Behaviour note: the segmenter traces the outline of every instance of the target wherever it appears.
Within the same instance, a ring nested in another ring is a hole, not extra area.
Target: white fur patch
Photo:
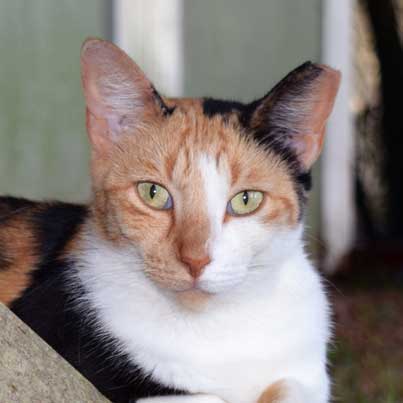
[[[125,351],[135,363],[160,383],[192,393],[212,395],[205,402],[214,401],[214,396],[229,403],[254,403],[268,386],[279,380],[290,380],[289,385],[297,385],[301,389],[302,403],[326,403],[329,399],[329,384],[326,369],[326,346],[329,336],[329,318],[327,301],[318,276],[305,256],[301,239],[302,227],[295,229],[271,227],[260,222],[258,217],[253,215],[223,222],[224,213],[230,195],[228,170],[224,161],[217,166],[215,162],[205,155],[200,158],[199,167],[202,174],[211,229],[209,244],[211,263],[205,268],[198,287],[213,294],[204,311],[191,312],[180,306],[169,292],[162,291],[144,275],[141,254],[133,248],[116,248],[98,238],[90,228],[84,254],[80,256],[79,280],[87,291],[85,297],[97,312],[100,328],[111,333],[120,341],[119,348]],[[168,402],[162,398],[150,402]],[[196,400],[177,400],[185,403]]]
[[[275,269],[267,266],[265,275],[257,276],[243,288],[239,287],[222,295],[218,294],[205,311],[200,313],[186,312],[169,297],[156,288],[142,273],[141,263],[134,252],[115,249],[92,237],[88,242],[86,255],[79,273],[80,280],[88,292],[86,297],[98,313],[100,326],[120,340],[120,346],[130,357],[156,380],[172,387],[188,390],[192,393],[205,393],[215,395],[231,403],[254,403],[266,387],[280,379],[294,378],[306,388],[309,399],[306,403],[326,403],[329,397],[325,347],[329,336],[327,303],[318,278],[301,251],[288,250],[288,259]]]

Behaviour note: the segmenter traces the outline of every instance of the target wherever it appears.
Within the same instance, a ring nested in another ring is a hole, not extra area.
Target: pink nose
[[[194,258],[184,255],[181,256],[181,261],[186,264],[189,272],[191,276],[195,279],[196,279],[200,276],[203,271],[204,267],[210,263],[211,262],[210,257],[206,255],[201,258]]]

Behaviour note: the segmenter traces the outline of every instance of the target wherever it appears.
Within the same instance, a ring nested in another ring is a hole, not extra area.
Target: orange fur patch
[[[285,389],[284,385],[282,381],[277,381],[268,387],[262,394],[259,398],[257,403],[281,403],[285,396]]]
[[[38,259],[34,254],[34,245],[35,241],[32,236],[32,231],[28,222],[25,218],[23,213],[20,215],[16,214],[15,217],[8,220],[6,225],[0,225],[0,250],[9,263],[4,268],[0,267],[0,302],[9,305],[22,294],[25,289],[30,285],[30,274],[34,269]]]
[[[163,99],[167,104],[176,107],[174,113],[165,119],[156,119],[146,122],[134,133],[125,135],[106,160],[94,154],[92,164],[95,195],[93,210],[98,227],[104,236],[112,242],[134,244],[141,249],[145,262],[145,273],[162,287],[180,291],[190,290],[193,285],[193,279],[183,257],[197,261],[207,261],[206,243],[211,232],[201,174],[199,168],[199,156],[207,154],[228,172],[231,191],[228,198],[243,190],[262,190],[266,195],[265,201],[256,213],[266,225],[280,224],[294,226],[298,223],[299,205],[293,182],[287,166],[277,155],[268,153],[242,134],[237,118],[225,119],[218,115],[211,118],[204,115],[200,100]],[[174,209],[158,211],[147,206],[140,198],[135,185],[141,181],[155,182],[165,187],[173,198]],[[223,215],[223,221],[240,218]],[[185,300],[197,300],[192,297]]]
[[[177,293],[177,299],[180,304],[186,308],[196,312],[202,310],[207,303],[209,298],[209,295],[201,291],[197,290],[191,290]]]

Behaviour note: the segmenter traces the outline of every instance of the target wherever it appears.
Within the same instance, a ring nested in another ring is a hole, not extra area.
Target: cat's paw
[[[262,394],[259,399],[257,403],[313,403],[314,401],[309,397],[307,392],[303,386],[299,382],[292,379],[284,379],[276,382],[270,385]]]
[[[213,395],[205,394],[196,394],[194,395],[181,395],[159,396],[147,398],[142,398],[137,400],[136,403],[227,403],[217,396]]]

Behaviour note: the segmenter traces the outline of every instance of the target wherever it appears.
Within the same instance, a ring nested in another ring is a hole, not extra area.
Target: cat
[[[174,403],[324,403],[330,400],[329,379],[326,368],[326,348],[330,335],[329,304],[319,276],[306,256],[302,239],[304,212],[311,183],[310,171],[322,148],[325,126],[339,86],[340,73],[328,66],[307,62],[290,73],[265,96],[250,103],[211,99],[174,99],[160,96],[141,70],[123,51],[110,42],[90,38],[83,45],[81,53],[82,82],[86,103],[86,121],[91,150],[92,200],[87,206],[57,202],[37,202],[11,197],[0,197],[0,299],[113,402]]]

